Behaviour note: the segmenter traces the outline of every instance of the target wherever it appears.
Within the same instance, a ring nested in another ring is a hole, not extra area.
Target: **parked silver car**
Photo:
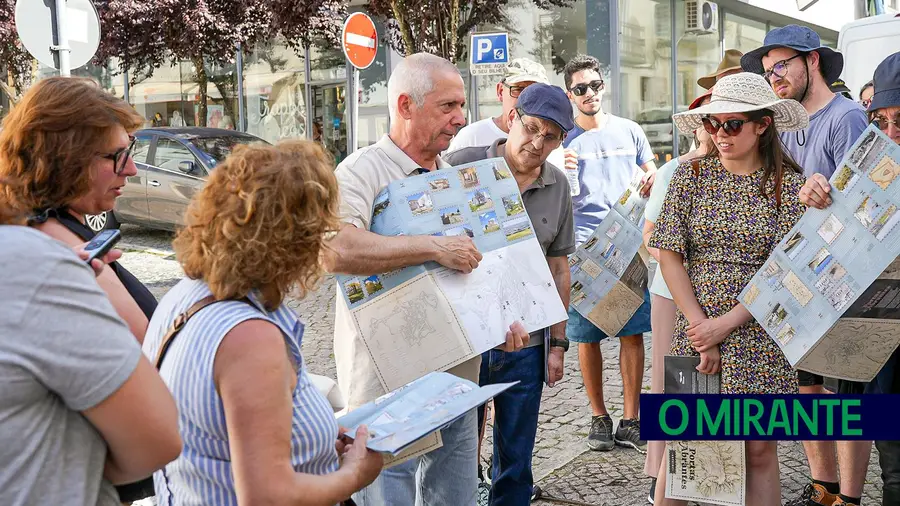
[[[127,178],[125,185],[113,211],[86,217],[88,226],[96,231],[108,228],[116,228],[123,223],[131,223],[158,229],[173,230],[184,223],[184,215],[191,199],[202,187],[208,174],[229,155],[236,145],[265,141],[253,135],[224,129],[189,127],[177,128],[155,128],[139,130],[135,135],[135,145],[132,153],[137,169],[137,174]]]

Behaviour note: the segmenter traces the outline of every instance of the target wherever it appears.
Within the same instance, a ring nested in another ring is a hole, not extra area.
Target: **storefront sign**
[[[367,68],[374,62],[377,52],[377,34],[375,26],[371,18],[364,13],[354,13],[349,16],[344,24],[342,34],[342,44],[343,50],[349,62],[359,70]]]
[[[482,34],[472,34],[471,38],[470,55],[470,71],[472,75],[485,75],[502,74],[509,61],[508,46],[508,33],[484,33]]]

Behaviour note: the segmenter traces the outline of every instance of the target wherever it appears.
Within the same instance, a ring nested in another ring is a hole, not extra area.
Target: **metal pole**
[[[241,43],[238,43],[236,50],[236,72],[237,86],[236,86],[238,102],[238,124],[237,131],[246,132],[247,128],[245,122],[244,84],[243,75],[243,56]]]
[[[610,96],[611,102],[610,113],[616,115],[620,115],[620,102],[622,84],[621,79],[621,63],[619,37],[619,12],[617,0],[608,0],[610,21],[610,79],[612,83]]]
[[[313,103],[312,90],[310,83],[311,77],[311,73],[310,52],[308,47],[304,47],[304,69],[305,73],[304,86],[304,92],[306,115],[305,121],[306,139],[313,140],[313,116],[315,113],[315,104]]]
[[[130,95],[130,87],[129,76],[128,72],[127,68],[123,71],[124,85],[123,89],[124,93],[124,99],[126,103],[131,104]]]
[[[670,21],[672,46],[671,59],[671,69],[670,78],[672,82],[672,115],[678,113],[678,85],[677,81],[678,77],[678,43],[682,37],[676,37],[676,23],[675,6],[676,0],[670,0],[670,7],[671,17]],[[679,150],[679,132],[672,119],[673,143],[673,158],[677,158],[680,155]]]
[[[350,69],[347,93],[349,95],[346,99],[348,110],[347,141],[347,149],[348,155],[356,151],[357,147],[358,110],[359,104],[358,100],[359,76],[359,70],[348,61],[347,65]]]
[[[60,76],[67,77],[71,75],[70,60],[70,49],[68,45],[68,37],[66,29],[66,0],[55,0],[56,13],[56,45],[50,48],[56,51],[58,56],[59,72]]]

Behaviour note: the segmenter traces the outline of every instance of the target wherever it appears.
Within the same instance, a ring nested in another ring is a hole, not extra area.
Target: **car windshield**
[[[224,136],[206,137],[199,137],[190,139],[191,144],[207,156],[208,160],[212,167],[223,161],[233,151],[234,147],[240,144],[248,144],[258,139],[249,136],[237,135],[222,135]]]

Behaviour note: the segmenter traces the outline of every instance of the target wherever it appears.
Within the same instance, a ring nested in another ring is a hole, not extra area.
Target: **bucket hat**
[[[742,70],[741,63],[742,52],[736,49],[727,49],[724,56],[715,72],[699,78],[697,82],[699,86],[708,90],[712,88],[720,77],[728,73],[733,72],[739,72]]]
[[[820,57],[820,64],[824,78],[827,83],[832,83],[840,77],[843,67],[843,57],[840,53],[822,45],[818,34],[810,28],[793,24],[769,31],[765,38],[763,46],[742,56],[741,63],[743,70],[762,75],[765,71],[761,59],[772,50],[778,48],[789,48],[802,53],[817,52]]]
[[[900,107],[900,51],[889,56],[879,64],[875,71],[873,80],[874,86],[874,94],[871,102],[868,108],[869,111],[890,107]]]
[[[694,131],[702,125],[702,118],[709,115],[733,113],[744,113],[766,109],[774,111],[774,125],[779,132],[788,132],[802,130],[808,126],[809,120],[807,112],[799,102],[791,99],[779,99],[770,86],[761,75],[746,72],[723,77],[717,82],[712,91],[710,103],[695,109],[676,114],[672,116],[678,129],[683,132]]]

